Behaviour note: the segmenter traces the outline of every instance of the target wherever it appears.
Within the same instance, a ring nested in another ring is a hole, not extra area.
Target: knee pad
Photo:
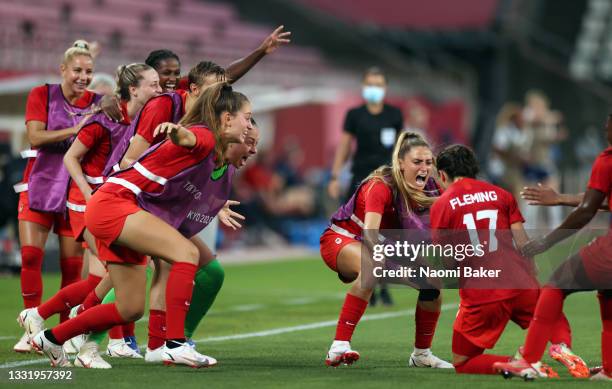
[[[22,262],[22,266],[24,269],[35,270],[39,270],[42,268],[42,264],[44,253],[44,251],[40,248],[32,246],[24,246],[21,248]]]
[[[418,300],[421,301],[433,301],[437,299],[440,295],[440,291],[437,289],[420,289],[419,292]]]

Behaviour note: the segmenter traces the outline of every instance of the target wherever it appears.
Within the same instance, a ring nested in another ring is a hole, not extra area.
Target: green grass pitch
[[[200,370],[147,364],[143,361],[106,358],[114,367],[109,371],[89,370],[73,368],[72,381],[43,381],[39,385],[76,385],[87,388],[191,387],[206,388],[231,387],[322,387],[406,387],[427,388],[454,387],[478,388],[552,385],[558,387],[569,387],[598,384],[575,380],[560,368],[561,379],[526,383],[516,379],[505,381],[499,376],[458,376],[452,371],[407,368],[407,361],[413,344],[415,291],[403,288],[394,288],[392,292],[396,303],[392,308],[373,307],[366,312],[369,318],[359,324],[352,342],[363,358],[351,367],[327,368],[324,363],[325,354],[334,335],[334,326],[346,289],[319,259],[305,258],[300,260],[226,266],[226,281],[215,304],[195,335],[198,350],[219,359],[218,367]],[[15,354],[11,348],[22,332],[14,320],[21,308],[18,277],[4,277],[0,282],[0,347],[0,387],[8,387],[20,383],[9,379],[9,371],[50,369],[45,360],[37,354]],[[566,303],[566,312],[571,323],[574,336],[574,348],[590,365],[600,361],[600,324],[598,307],[594,293],[581,293],[569,297]],[[451,333],[458,297],[456,291],[443,291],[446,308],[442,314],[432,349],[437,355],[448,360],[451,356]],[[511,322],[493,353],[513,354],[524,339],[524,332]],[[44,275],[45,296],[49,296],[59,286],[58,275]],[[146,320],[137,323],[137,337],[142,346],[146,341]],[[555,368],[561,367],[546,357]]]

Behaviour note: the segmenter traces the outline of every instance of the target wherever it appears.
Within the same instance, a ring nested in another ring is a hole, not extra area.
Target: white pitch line
[[[288,333],[334,326],[337,324],[337,319],[301,325],[248,333],[224,336],[202,338],[194,341],[197,343],[220,342],[230,340],[235,340],[271,336]],[[414,316],[414,309],[374,314],[364,315],[360,321],[369,321],[380,320],[405,316]],[[50,362],[45,358],[10,362],[0,365],[0,369],[7,369]],[[457,304],[444,304],[441,308],[443,312],[457,307]]]
[[[319,322],[302,325],[287,327],[241,334],[213,337],[209,337],[196,340],[194,342],[198,343],[213,342],[217,342],[229,340],[235,340],[269,336],[307,330],[333,326],[337,325],[337,319],[333,320]],[[361,319],[361,321],[369,321],[386,319],[404,316],[414,316],[414,309],[410,310],[406,310],[374,314],[364,315]],[[457,307],[457,304],[444,304],[440,309],[444,311]]]

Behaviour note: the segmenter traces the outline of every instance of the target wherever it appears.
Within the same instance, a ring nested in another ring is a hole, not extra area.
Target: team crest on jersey
[[[342,239],[338,237],[338,238],[335,239],[335,243],[339,245],[340,244],[342,243]]]

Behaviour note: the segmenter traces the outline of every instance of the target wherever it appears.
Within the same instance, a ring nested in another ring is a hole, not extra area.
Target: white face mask
[[[362,90],[362,96],[364,100],[368,103],[372,103],[377,104],[382,102],[384,98],[385,94],[385,88],[376,86],[364,86]]]

